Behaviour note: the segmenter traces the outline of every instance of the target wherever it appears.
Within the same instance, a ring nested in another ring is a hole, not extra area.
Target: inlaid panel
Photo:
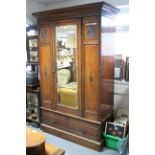
[[[40,29],[39,33],[39,37],[40,43],[43,43],[49,41],[49,30],[48,26],[41,26]]]

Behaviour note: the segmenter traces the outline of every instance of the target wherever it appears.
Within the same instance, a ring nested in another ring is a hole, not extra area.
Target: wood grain
[[[26,128],[26,147],[32,147],[40,145],[45,143],[45,136],[40,132],[34,130],[30,128]]]
[[[101,136],[105,126],[105,122],[111,119],[113,106],[113,90],[114,68],[114,52],[108,51],[109,47],[114,47],[114,42],[109,39],[114,28],[110,28],[106,22],[104,26],[105,18],[113,20],[118,9],[104,2],[98,2],[100,3],[95,3],[77,6],[34,13],[32,14],[38,19],[39,29],[39,57],[41,81],[41,128],[48,132],[75,142],[82,145],[92,148],[99,151],[103,144],[102,136]],[[76,70],[78,86],[78,108],[70,108],[63,106],[58,103],[57,86],[57,77],[55,69],[56,69],[56,31],[55,33],[56,26],[65,25],[70,24],[77,24],[77,66]],[[43,39],[41,37],[43,30],[47,30],[47,38]],[[94,33],[90,32],[94,31]]]
[[[96,45],[85,45],[85,111],[88,113],[92,113],[96,115],[97,115],[98,111],[98,54],[99,56],[98,46]]]
[[[52,78],[51,73],[51,69],[50,60],[51,62],[50,55],[50,49],[49,45],[43,45],[41,46],[40,47],[40,79],[41,95],[41,106],[44,106],[48,108],[51,108],[51,82]]]

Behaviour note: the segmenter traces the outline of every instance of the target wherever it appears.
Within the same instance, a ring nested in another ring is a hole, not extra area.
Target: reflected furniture
[[[57,73],[58,75],[58,87],[61,87],[69,83],[70,82],[71,74],[70,70],[66,69],[59,69]]]
[[[33,13],[33,15],[37,18],[39,35],[38,39],[39,53],[40,79],[41,107],[41,129],[47,132],[99,151],[102,149],[104,142],[102,136],[105,126],[106,121],[111,120],[113,115],[113,94],[114,72],[114,54],[115,50],[114,46],[115,28],[114,23],[115,17],[119,10],[106,2],[100,2],[98,3],[94,3],[41,12]],[[60,69],[65,69],[70,70],[70,76],[66,82],[61,85]]]
[[[61,88],[60,89],[59,94],[60,92],[60,103],[67,106],[76,108],[77,102],[77,94],[78,96],[77,92],[78,94],[77,89],[77,82],[70,82],[70,83],[66,85]]]
[[[60,69],[57,71],[58,81],[58,96],[60,97],[59,102],[60,100],[60,104],[65,105],[71,107],[76,107],[77,103],[77,83],[75,82],[70,82],[71,77],[71,73],[69,69]]]

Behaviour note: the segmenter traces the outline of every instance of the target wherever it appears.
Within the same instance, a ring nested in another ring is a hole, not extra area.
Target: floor
[[[118,152],[113,150],[112,150],[104,148],[101,152],[98,152],[93,150],[77,144],[69,141],[52,135],[44,132],[42,133],[44,134],[46,138],[46,142],[53,144],[65,150],[65,155],[123,155]],[[29,125],[26,126],[33,128],[33,129],[38,131],[41,129],[39,128],[33,127]]]

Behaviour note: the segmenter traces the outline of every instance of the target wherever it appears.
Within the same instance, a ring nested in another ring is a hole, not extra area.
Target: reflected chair
[[[59,99],[61,105],[69,106],[72,107],[76,108],[77,104],[77,82],[70,82],[71,77],[71,73],[69,69],[62,69],[58,71],[58,91],[60,99],[60,101]]]

